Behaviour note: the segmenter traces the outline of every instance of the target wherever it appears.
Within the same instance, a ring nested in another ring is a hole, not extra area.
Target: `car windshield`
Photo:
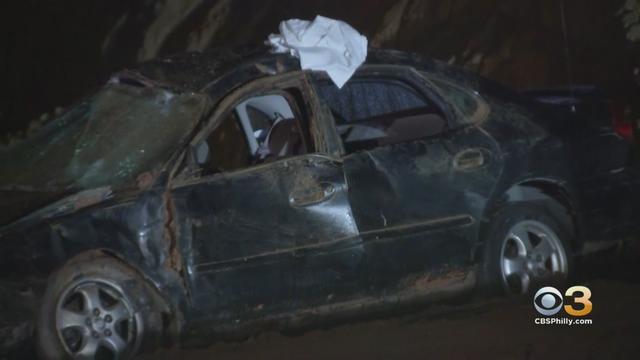
[[[177,94],[163,88],[134,86],[121,84],[108,84],[95,95],[80,103],[29,138],[18,144],[0,151],[0,189],[15,189],[39,191],[75,191],[105,186],[116,188],[129,186],[135,183],[136,177],[144,172],[158,170],[192,130],[206,109],[207,103],[203,94]]]

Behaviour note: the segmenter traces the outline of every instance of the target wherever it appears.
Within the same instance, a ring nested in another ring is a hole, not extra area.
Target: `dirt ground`
[[[387,315],[380,318],[309,331],[295,336],[287,336],[275,333],[265,333],[243,342],[217,344],[205,349],[177,350],[165,350],[141,358],[146,360],[157,359],[349,359],[535,359],[640,359],[640,256],[605,254],[581,262],[574,283],[588,286],[592,292],[593,312],[589,317],[593,319],[593,325],[534,325],[536,315],[531,297],[508,299],[471,299],[460,305],[434,305],[417,312]]]
[[[487,298],[476,296],[470,299],[461,299],[453,304],[438,304],[407,312],[381,315],[374,319],[354,321],[291,335],[268,332],[242,342],[218,343],[207,348],[182,350],[163,350],[139,358],[143,360],[162,359],[172,360],[223,359],[368,359],[580,359],[640,359],[640,247],[619,252],[610,252],[577,262],[577,275],[571,285],[586,285],[592,290],[593,313],[589,316],[594,322],[590,325],[534,325],[536,315],[531,296],[515,298]],[[26,343],[8,354],[0,355],[0,359],[34,359],[33,347]]]

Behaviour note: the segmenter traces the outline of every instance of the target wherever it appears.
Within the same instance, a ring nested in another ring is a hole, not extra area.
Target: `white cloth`
[[[359,33],[347,23],[318,15],[313,22],[296,19],[282,21],[279,26],[280,34],[270,34],[268,41],[276,52],[288,52],[300,59],[301,69],[324,70],[336,85],[340,88],[346,83],[360,65],[365,61],[367,54],[367,38]]]

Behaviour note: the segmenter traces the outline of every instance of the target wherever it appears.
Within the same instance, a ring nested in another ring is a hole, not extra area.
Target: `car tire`
[[[482,277],[482,284],[488,292],[506,294],[525,294],[545,285],[563,285],[569,277],[573,266],[572,255],[570,251],[571,233],[565,224],[557,216],[553,216],[548,207],[537,203],[506,206],[498,211],[491,221],[485,234],[485,247]]]
[[[162,319],[150,287],[136,272],[117,259],[100,255],[94,255],[71,261],[50,276],[40,309],[36,332],[37,352],[42,359],[97,358],[113,358],[126,359],[133,358],[140,350],[155,347],[159,338]]]

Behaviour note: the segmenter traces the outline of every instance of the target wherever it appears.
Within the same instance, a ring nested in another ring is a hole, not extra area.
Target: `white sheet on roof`
[[[282,21],[279,26],[280,34],[270,34],[268,41],[276,52],[288,52],[300,59],[301,69],[324,70],[336,85],[340,88],[346,83],[360,65],[365,61],[367,54],[367,38],[359,33],[347,23],[318,15],[313,22],[296,19]]]

